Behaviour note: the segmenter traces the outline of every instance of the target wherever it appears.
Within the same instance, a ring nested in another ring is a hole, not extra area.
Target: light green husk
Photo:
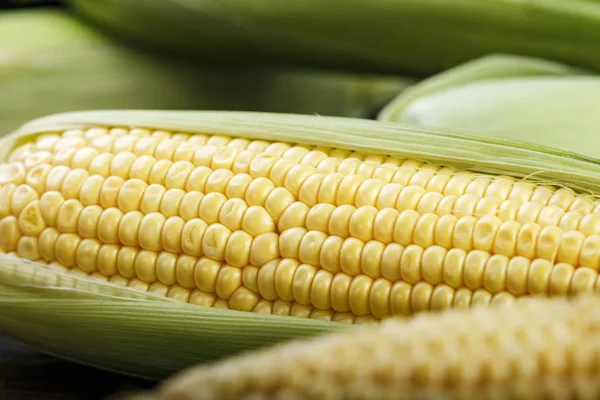
[[[579,66],[600,69],[600,2],[592,0],[315,0],[292,1],[270,0],[157,0],[135,1],[109,0],[67,0],[74,9],[97,23],[123,36],[190,57],[218,59],[224,62],[272,62],[373,71],[404,72],[427,74],[434,73],[487,54],[504,53],[549,58]]]
[[[221,67],[210,66],[206,62],[193,64],[123,46],[84,24],[62,9],[28,9],[1,12],[0,20],[0,134],[5,134],[15,129],[24,121],[52,113],[90,109],[124,108],[131,109],[197,109],[287,112],[357,117],[373,116],[379,108],[391,99],[408,84],[409,80],[404,78],[325,71],[276,68],[269,69],[251,68],[242,63]]]
[[[600,123],[600,78],[585,71],[542,60],[505,56],[495,56],[476,60],[427,79],[407,89],[382,110],[377,119],[382,120],[469,132],[512,140],[519,140],[578,153],[589,157],[600,158],[600,136],[597,131]]]
[[[45,271],[45,266],[2,256],[0,260],[0,331],[49,353],[81,362],[136,375],[161,378],[189,365],[230,355],[245,350],[269,345],[283,340],[320,334],[326,331],[352,328],[336,323],[288,317],[266,316],[178,303],[98,281],[89,281],[84,278],[66,278],[59,272],[48,272],[45,279],[32,279],[33,272]],[[50,116],[30,122],[14,133],[0,140],[0,161],[6,161],[11,150],[42,133],[101,126],[142,127],[182,132],[216,134],[346,148],[365,152],[407,157],[480,171],[538,178],[592,192],[600,190],[600,165],[596,161],[579,156],[538,147],[476,136],[359,119],[262,113],[170,111],[124,111],[80,112]]]

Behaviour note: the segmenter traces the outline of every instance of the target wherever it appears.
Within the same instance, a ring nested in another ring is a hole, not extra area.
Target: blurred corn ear
[[[239,68],[232,67],[222,68],[194,65],[124,47],[98,33],[69,14],[58,9],[26,9],[0,13],[0,133],[8,133],[24,121],[50,113],[88,109],[119,108],[244,110],[300,113],[358,117],[371,116],[409,82],[402,78],[303,70]]]
[[[382,110],[378,116],[379,120],[469,132],[503,139],[516,140],[547,146],[595,158],[600,158],[600,137],[597,132],[600,121],[600,77],[583,70],[545,60],[510,56],[492,56],[476,60],[423,80],[403,92]]]
[[[293,63],[315,66],[390,72],[433,73],[490,53],[506,53],[550,58],[584,67],[600,69],[600,2],[585,0],[488,1],[474,0],[374,0],[370,1],[348,0],[312,0],[289,2],[278,0],[148,0],[143,2],[112,0],[67,0],[75,10],[101,25],[128,38],[167,49],[174,53],[220,61]]]

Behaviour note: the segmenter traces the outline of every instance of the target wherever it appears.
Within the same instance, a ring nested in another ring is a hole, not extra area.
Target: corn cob
[[[22,122],[47,114],[84,109],[126,108],[145,109],[200,109],[262,111],[364,117],[373,115],[379,107],[388,101],[405,87],[409,80],[404,78],[312,70],[220,66],[184,62],[140,49],[126,47],[113,41],[82,23],[65,11],[48,9],[28,9],[0,13],[0,47],[2,51],[0,66],[0,132],[4,134],[16,129]]]
[[[523,301],[513,307],[496,307],[467,311],[452,311],[442,315],[423,315],[410,320],[388,320],[379,327],[369,327],[325,336],[309,341],[299,341],[236,357],[211,365],[198,366],[182,373],[163,384],[152,398],[157,400],[232,399],[311,399],[315,398],[338,399],[558,399],[597,399],[600,395],[600,343],[597,336],[600,331],[600,297],[585,296],[570,302],[560,299]]]
[[[247,1],[235,0],[194,2],[156,0],[140,3],[115,0],[67,0],[73,9],[114,33],[188,57],[235,62],[290,63],[340,69],[428,74],[435,73],[487,54],[502,53],[541,57],[593,69],[600,69],[600,54],[595,50],[600,38],[600,6],[596,1],[574,0],[563,2],[552,0],[521,1],[441,0],[373,0],[368,2],[357,0],[316,0],[291,3],[274,0]]]
[[[359,323],[378,323],[380,319],[430,310],[513,302],[516,297],[531,295],[566,295],[597,290],[600,265],[600,200],[570,190],[520,181],[512,177],[478,174],[409,159],[268,140],[134,128],[98,126],[43,134],[14,148],[0,171],[0,249],[18,257],[69,269],[118,284],[204,306]]]
[[[513,140],[519,140],[573,152],[595,158],[600,156],[596,142],[599,119],[594,110],[600,106],[599,88],[600,80],[588,72],[544,60],[510,56],[492,56],[473,61],[423,80],[403,92],[380,112],[378,120],[450,129]]]

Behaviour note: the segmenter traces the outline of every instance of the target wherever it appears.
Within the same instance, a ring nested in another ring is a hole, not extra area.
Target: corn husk
[[[505,53],[549,58],[584,67],[600,69],[600,54],[597,50],[600,39],[600,3],[592,0],[538,0],[534,1],[478,0],[309,0],[290,2],[275,0],[148,0],[143,2],[114,0],[68,0],[68,4],[81,14],[121,36],[190,57],[207,58],[224,62],[261,62],[290,63],[324,67],[374,71],[431,74],[491,53]]]
[[[318,335],[328,331],[353,328],[337,323],[207,308],[176,302],[108,283],[70,275],[66,272],[50,271],[47,266],[3,255],[0,259],[0,331],[22,342],[54,355],[84,363],[140,376],[161,378],[190,365],[220,358],[292,339]],[[0,161],[5,162],[11,150],[43,133],[102,126],[111,127],[142,127],[182,132],[220,134],[239,137],[293,142],[351,149],[364,152],[414,158],[477,171],[501,173],[520,177],[534,174],[534,178],[595,193],[600,191],[600,165],[595,160],[538,146],[522,145],[490,138],[430,129],[411,128],[400,125],[359,119],[262,113],[170,111],[124,111],[81,112],[56,115],[33,121],[0,141]]]
[[[28,9],[2,12],[0,18],[0,134],[5,134],[15,129],[24,121],[52,113],[88,109],[125,108],[142,109],[199,109],[286,112],[358,117],[373,116],[380,107],[395,96],[409,81],[403,78],[307,70],[245,68],[242,64],[219,67],[176,61],[168,57],[123,46],[79,21],[64,9]]]
[[[472,62],[432,77],[412,86],[386,106],[378,116],[380,120],[456,130],[511,140],[518,140],[578,153],[589,157],[600,158],[600,137],[597,132],[600,120],[600,77],[581,70],[542,60],[497,56]]]

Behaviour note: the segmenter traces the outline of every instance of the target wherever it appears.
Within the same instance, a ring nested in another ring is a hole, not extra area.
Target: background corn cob
[[[459,130],[513,140],[520,140],[574,152],[595,158],[599,157],[597,127],[600,122],[598,115],[594,110],[600,107],[600,79],[589,72],[542,60],[510,56],[493,56],[471,62],[426,79],[409,88],[383,109],[377,118],[381,120]]]
[[[404,87],[407,81],[401,78],[305,70],[211,67],[205,63],[193,64],[177,61],[171,58],[123,46],[98,33],[61,9],[30,9],[0,12],[0,47],[3,51],[0,66],[0,133],[8,133],[23,122],[45,114],[86,109],[123,108],[172,109],[214,109],[285,112],[362,117],[373,115],[377,109]]]
[[[296,342],[233,358],[212,365],[195,367],[164,383],[153,400],[194,399],[278,399],[283,398],[306,399],[320,398],[335,399],[476,399],[592,399],[600,397],[599,368],[600,344],[597,337],[600,329],[599,297],[587,296],[569,302],[562,300],[530,300],[511,307],[498,307],[430,316],[423,315],[411,320],[390,320],[382,326],[329,335],[307,342]]]
[[[175,112],[95,112],[60,115],[34,122],[1,142],[0,195],[0,247],[6,253],[100,279],[143,292],[203,306],[353,323],[377,323],[381,319],[431,310],[513,302],[515,297],[575,294],[597,290],[600,258],[597,205],[595,197],[517,178],[537,171],[555,184],[597,189],[598,164],[580,157],[473,136],[408,129],[391,124],[336,118],[237,113]],[[22,297],[32,277],[8,268],[0,278]],[[461,165],[496,172],[492,175],[457,170]],[[42,279],[50,289],[61,288],[61,283]],[[12,331],[27,340],[26,329]]]
[[[79,13],[122,36],[190,57],[217,59],[224,61],[295,63],[314,66],[392,72],[433,73],[490,53],[503,53],[538,56],[596,69],[600,68],[600,55],[596,50],[600,37],[599,21],[600,5],[595,1],[573,0],[564,3],[553,0],[524,1],[436,0],[379,0],[366,2],[357,0],[316,0],[291,3],[273,0],[179,1],[152,0],[142,3],[113,0],[67,0],[69,4]]]

